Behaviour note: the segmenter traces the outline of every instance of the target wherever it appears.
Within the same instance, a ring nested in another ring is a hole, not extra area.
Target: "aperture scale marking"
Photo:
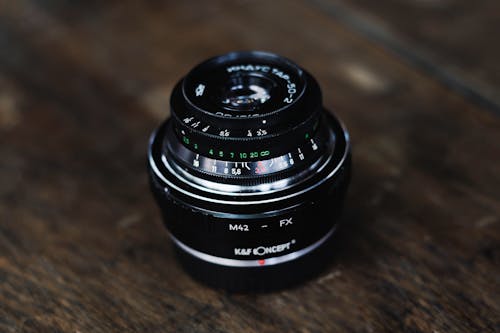
[[[204,123],[203,121],[199,119],[194,116],[189,116],[185,115],[181,120],[184,125],[188,127],[192,130],[200,131],[206,134],[214,135],[214,136],[231,138],[238,137],[264,137],[272,134],[268,128],[245,128],[237,130],[230,130],[226,128],[220,127],[215,127],[211,124]],[[266,120],[261,123],[266,124]],[[181,133],[184,135],[186,133]]]

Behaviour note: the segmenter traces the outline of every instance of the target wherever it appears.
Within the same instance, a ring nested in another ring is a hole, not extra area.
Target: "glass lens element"
[[[223,85],[220,97],[220,102],[222,106],[237,111],[251,111],[263,104],[271,98],[271,91],[275,85],[277,84],[270,79],[260,75],[249,74],[231,76],[226,84]]]

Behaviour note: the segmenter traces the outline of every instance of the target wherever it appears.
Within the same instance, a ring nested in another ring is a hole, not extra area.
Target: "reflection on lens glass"
[[[265,103],[270,97],[269,91],[263,87],[256,85],[243,86],[243,85],[232,86],[228,93],[222,101],[223,104],[229,105],[235,107],[253,107],[257,105]]]
[[[235,111],[254,111],[270,100],[273,94],[272,90],[276,85],[272,78],[267,77],[259,73],[243,73],[245,74],[238,73],[238,74],[230,76],[226,82],[222,86],[218,102],[222,104],[222,107]]]

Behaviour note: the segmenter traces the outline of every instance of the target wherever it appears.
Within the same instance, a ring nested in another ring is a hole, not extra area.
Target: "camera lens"
[[[195,67],[174,87],[171,97],[171,116],[152,134],[149,145],[148,165],[151,187],[182,264],[193,277],[209,285],[235,291],[272,290],[291,286],[315,275],[329,262],[332,235],[336,227],[350,175],[350,149],[348,133],[336,117],[324,110],[319,86],[312,76],[292,62],[275,54],[254,51],[231,53],[209,59]]]

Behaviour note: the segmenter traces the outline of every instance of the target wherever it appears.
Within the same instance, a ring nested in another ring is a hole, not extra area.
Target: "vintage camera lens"
[[[320,87],[312,76],[292,62],[274,54],[262,52],[235,52],[209,59],[194,68],[174,87],[171,97],[171,115],[151,137],[149,145],[149,173],[152,190],[161,209],[164,221],[177,250],[178,256],[187,271],[195,278],[210,285],[236,291],[269,290],[290,286],[318,273],[331,256],[328,246],[337,224],[350,173],[350,149],[348,133],[337,118],[323,109]]]

